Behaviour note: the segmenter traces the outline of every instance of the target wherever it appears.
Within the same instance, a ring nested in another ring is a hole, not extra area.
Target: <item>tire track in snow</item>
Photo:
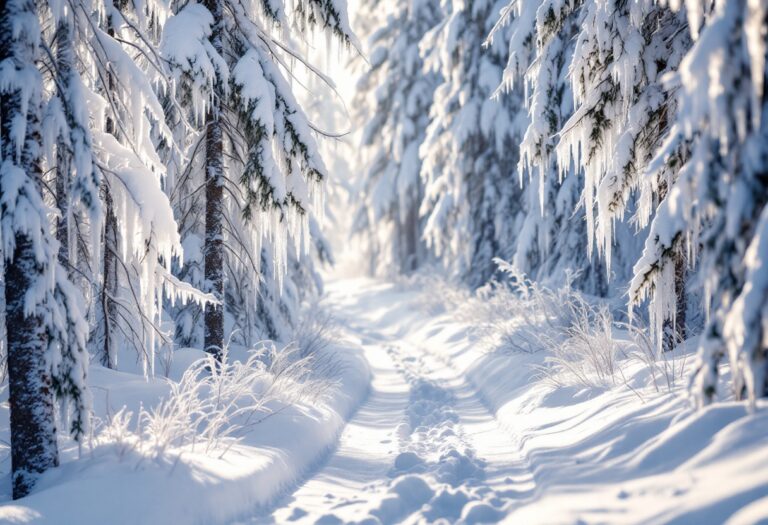
[[[367,517],[367,504],[372,496],[385,490],[394,458],[397,452],[397,439],[393,423],[401,419],[408,403],[409,389],[404,377],[396,368],[389,355],[379,343],[381,338],[375,334],[364,334],[362,344],[373,373],[373,378],[368,398],[346,425],[335,451],[324,465],[289,497],[284,499],[281,506],[268,515],[257,516],[243,522],[249,524],[278,523],[336,523],[356,521]],[[342,521],[332,519],[336,512],[345,516]]]
[[[390,472],[392,478],[385,498],[369,514],[383,524],[404,521],[442,521],[470,523],[498,521],[504,514],[492,504],[499,504],[489,487],[485,484],[487,462],[478,455],[466,432],[459,409],[455,388],[450,382],[435,378],[435,372],[427,365],[424,350],[408,351],[404,345],[389,347],[388,352],[409,383],[411,391],[405,421],[398,426],[400,451]]]
[[[413,307],[396,300],[390,302],[375,295],[346,294],[342,311],[348,328],[359,336],[373,371],[373,381],[370,396],[345,428],[336,451],[324,466],[269,516],[257,517],[246,523],[290,523],[332,525],[343,523],[378,524],[435,522],[450,523],[483,523],[499,521],[504,517],[511,501],[522,496],[519,481],[511,479],[509,475],[521,474],[518,452],[511,450],[511,441],[482,400],[476,388],[436,350],[423,347],[431,341],[420,341],[400,325],[400,315],[392,315],[398,308],[408,310]]]

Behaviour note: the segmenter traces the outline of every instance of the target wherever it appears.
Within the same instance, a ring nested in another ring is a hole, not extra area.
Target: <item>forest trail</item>
[[[531,478],[514,450],[508,434],[486,408],[473,386],[443,359],[418,330],[424,323],[426,313],[419,294],[398,289],[395,285],[359,279],[330,283],[326,301],[337,322],[363,346],[373,373],[370,395],[343,430],[338,446],[325,463],[266,515],[254,517],[244,523],[392,523],[444,519],[468,523],[498,521],[505,514],[501,510],[511,497],[520,496],[523,489],[530,490]]]

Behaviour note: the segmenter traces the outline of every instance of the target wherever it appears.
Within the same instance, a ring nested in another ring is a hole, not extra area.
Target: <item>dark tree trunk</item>
[[[7,337],[13,498],[17,499],[29,494],[37,475],[58,464],[52,383],[46,359],[47,339],[42,313],[38,306],[30,313],[25,307],[27,292],[44,277],[45,265],[53,261],[37,261],[33,236],[16,231],[14,235],[14,254],[6,254],[5,281],[6,326]],[[26,115],[21,114],[22,102],[20,90],[8,90],[0,96],[0,138],[2,161],[14,164],[23,170],[31,182],[26,191],[40,191],[42,180],[39,158],[41,143],[39,115],[41,100],[32,98]],[[35,36],[22,33],[14,41],[13,26],[18,19],[37,17],[36,6],[34,0],[18,0],[14,2],[3,2],[0,8],[0,61],[10,59],[16,68],[35,67],[35,51],[30,42]],[[25,119],[27,127],[20,163],[17,154],[17,146],[13,131],[18,119]]]
[[[118,229],[117,220],[114,212],[112,198],[109,189],[105,187],[105,216],[104,239],[103,268],[103,279],[100,296],[101,319],[104,325],[104,337],[100,362],[103,366],[113,369],[117,368],[117,350],[114,336],[117,323],[117,305],[114,299],[118,289],[117,260],[118,238]]]
[[[224,179],[223,144],[223,133],[221,119],[221,98],[223,94],[221,79],[217,79],[209,111],[206,116],[206,151],[205,174],[206,196],[204,260],[204,273],[209,292],[221,301],[220,305],[206,305],[204,315],[204,349],[221,362],[224,346],[224,274],[223,215],[224,211],[223,192]],[[222,8],[220,0],[206,0],[204,3],[216,22],[211,39],[214,49],[221,54],[222,48]]]
[[[113,201],[109,187],[105,180],[103,187],[103,195],[105,210],[102,280],[99,293],[99,299],[100,319],[103,325],[103,338],[99,360],[102,365],[111,369],[117,369],[117,349],[114,337],[117,329],[117,305],[115,300],[118,290],[118,227],[113,205]],[[109,114],[105,123],[105,131],[119,139],[119,135],[114,117]],[[107,89],[111,92],[116,89],[114,75],[110,72],[107,76]],[[116,36],[111,15],[107,20],[107,33],[111,36]],[[123,7],[122,3],[116,3],[115,7],[119,10]]]
[[[69,213],[69,190],[71,178],[72,161],[70,147],[60,139],[57,147],[56,170],[56,202],[60,215],[57,222],[56,235],[59,245],[58,258],[60,263],[71,277],[73,272],[70,266]],[[60,96],[62,104],[66,106],[67,102],[65,90],[69,87],[73,61],[73,55],[70,28],[65,21],[58,25],[56,33],[56,56],[57,74],[61,88]]]
[[[42,277],[37,266],[32,243],[28,236],[16,235],[16,247],[13,260],[6,263],[5,282],[6,324],[14,329],[7,330],[10,419],[13,481],[13,499],[27,496],[34,483],[36,475],[58,465],[58,456],[51,377],[46,362],[47,339],[41,316],[37,314],[24,316],[24,303],[27,290]]]
[[[678,246],[673,256],[674,260],[674,267],[675,275],[674,280],[675,296],[676,300],[675,309],[675,320],[666,320],[664,324],[663,345],[663,351],[671,351],[675,349],[677,345],[685,339],[686,335],[686,313],[687,307],[685,286],[686,284],[686,262],[682,246]]]
[[[209,292],[223,302],[223,181],[223,147],[221,123],[212,113],[217,108],[212,108],[207,118],[206,145],[206,198],[204,258],[205,278]],[[223,305],[214,305],[208,304],[205,308],[205,330],[204,343],[205,351],[213,355],[220,361],[223,349]]]
[[[400,227],[402,231],[400,233],[404,247],[403,256],[401,260],[401,273],[408,274],[416,270],[418,266],[419,253],[419,244],[420,234],[418,209],[419,203],[418,201],[409,202],[404,222]]]

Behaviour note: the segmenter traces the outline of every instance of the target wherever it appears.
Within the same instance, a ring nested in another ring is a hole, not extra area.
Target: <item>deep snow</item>
[[[371,396],[343,432],[338,449],[320,470],[288,498],[283,498],[269,512],[237,523],[417,523],[439,521],[450,523],[506,522],[531,524],[616,523],[768,524],[768,449],[765,445],[766,407],[762,405],[751,415],[743,403],[722,402],[699,412],[693,409],[683,380],[670,389],[655,390],[645,365],[632,361],[620,362],[626,382],[620,386],[599,388],[565,387],[557,390],[534,370],[545,359],[545,351],[531,353],[489,352],[481,329],[467,321],[466,311],[474,305],[449,305],[434,313],[439,291],[410,280],[396,284],[360,279],[332,283],[329,300],[339,320],[358,336],[374,372]],[[685,376],[694,364],[688,350],[675,357]]]
[[[408,280],[392,283],[360,278],[330,281],[323,305],[334,317],[346,342],[328,350],[344,361],[342,381],[323,402],[297,404],[269,418],[222,457],[186,450],[172,450],[153,460],[115,443],[102,443],[75,462],[76,452],[68,445],[62,467],[46,474],[30,497],[0,506],[0,521],[7,523],[234,523],[480,523],[497,521],[528,524],[675,523],[744,525],[768,522],[768,447],[764,446],[768,412],[762,403],[750,414],[745,404],[724,401],[697,412],[681,379],[670,389],[655,389],[646,365],[634,360],[619,360],[623,380],[614,386],[555,386],[539,372],[548,352],[494,351],[492,327],[479,322],[478,302],[450,298],[431,281]],[[90,376],[100,417],[124,404],[133,409],[153,404],[168,391],[168,383],[92,366]],[[179,355],[170,376],[175,379],[197,354],[189,350]],[[690,372],[694,361],[686,350],[673,357],[680,370]],[[9,460],[4,461],[4,487],[9,487]],[[7,442],[7,402],[2,427]],[[518,337],[532,326],[520,326]]]
[[[97,444],[91,449],[83,450],[81,460],[71,442],[62,440],[62,467],[45,473],[29,497],[10,503],[10,463],[8,441],[8,402],[2,403],[2,477],[3,503],[0,507],[0,523],[117,524],[220,523],[251,513],[257,508],[266,505],[294,486],[336,443],[345,421],[365,396],[369,386],[370,372],[359,348],[348,342],[341,341],[323,351],[331,352],[336,360],[335,385],[321,397],[288,404],[273,401],[269,414],[238,442],[222,450],[206,451],[204,445],[170,448],[159,453],[135,446],[134,436],[97,436]],[[201,355],[199,351],[185,350],[180,353],[168,380],[158,378],[146,381],[140,375],[114,371],[95,365],[91,366],[89,377],[97,417],[105,419],[125,406],[136,414],[140,406],[154,406],[169,392],[170,381],[177,380],[184,368]]]

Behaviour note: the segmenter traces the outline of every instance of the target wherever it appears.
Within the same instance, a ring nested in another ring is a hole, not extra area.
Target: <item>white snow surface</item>
[[[324,403],[300,404],[269,418],[221,458],[190,451],[177,451],[154,461],[113,445],[83,452],[83,458],[75,462],[76,450],[66,449],[63,466],[46,474],[29,497],[0,506],[1,523],[224,523],[236,525],[270,523],[330,524],[454,523],[597,524],[647,523],[744,524],[768,523],[768,447],[764,446],[768,409],[761,400],[751,413],[747,404],[724,401],[700,410],[694,409],[683,379],[672,389],[655,389],[646,364],[618,359],[624,379],[612,387],[556,386],[535,368],[545,362],[546,351],[503,352],[488,345],[490,328],[477,322],[476,303],[446,297],[446,289],[411,279],[393,283],[361,278],[329,281],[325,301],[348,342],[331,349],[346,360],[341,384]],[[121,406],[150,405],[169,390],[166,382],[91,366],[90,376],[98,415]],[[671,359],[680,371],[692,372],[694,342]],[[169,376],[176,378],[197,353],[182,351]],[[7,402],[0,430],[7,436]],[[10,460],[3,462],[6,491]]]
[[[370,371],[357,346],[341,342],[327,349],[336,355],[339,370],[338,383],[323,399],[272,407],[273,412],[222,455],[220,450],[206,453],[204,446],[170,449],[154,456],[132,447],[130,441],[105,438],[91,450],[83,450],[81,459],[71,442],[61,442],[62,466],[43,475],[30,496],[10,502],[10,450],[7,445],[9,428],[7,394],[0,408],[0,453],[3,457],[0,523],[71,524],[149,524],[224,523],[242,515],[249,515],[293,488],[299,479],[325,456],[335,444],[346,420],[365,396],[370,383]],[[157,378],[144,379],[140,374],[117,372],[92,364],[89,377],[97,417],[106,418],[125,406],[136,413],[140,406],[151,407],[169,393],[170,381]],[[170,373],[171,381],[178,380],[185,368],[202,355],[201,351],[186,349],[178,352]]]
[[[329,284],[330,300],[339,319],[357,335],[374,372],[370,396],[343,431],[337,451],[297,491],[275,503],[270,510],[237,523],[304,523],[308,524],[473,523],[501,522],[531,524],[667,523],[721,524],[768,523],[768,450],[764,445],[764,430],[768,417],[764,403],[751,414],[744,403],[724,402],[695,411],[682,380],[676,388],[655,390],[645,364],[621,362],[627,382],[614,388],[553,387],[551,383],[537,376],[533,366],[542,363],[544,351],[530,354],[489,351],[478,333],[453,306],[435,314],[436,290],[409,282],[394,284],[361,278]],[[693,345],[676,357],[676,365],[691,373]]]

